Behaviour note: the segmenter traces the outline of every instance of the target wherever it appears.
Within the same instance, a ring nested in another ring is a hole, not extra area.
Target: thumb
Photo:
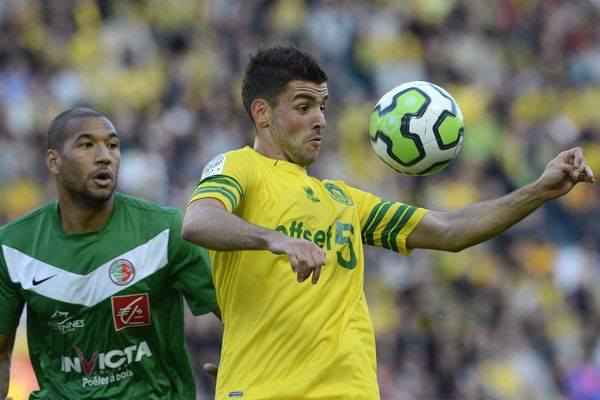
[[[215,377],[216,379],[218,371],[218,367],[215,365],[211,363],[205,363],[202,368],[203,368],[204,372]]]

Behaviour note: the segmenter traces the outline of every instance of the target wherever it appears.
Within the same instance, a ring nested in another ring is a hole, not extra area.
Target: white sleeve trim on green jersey
[[[166,229],[145,243],[114,258],[96,268],[86,275],[76,274],[48,264],[32,257],[16,249],[2,245],[2,249],[6,264],[11,280],[15,283],[20,284],[23,289],[29,290],[52,299],[69,303],[91,307],[130,286],[146,278],[167,265],[168,255],[169,229]],[[125,263],[133,268],[133,276],[125,281],[118,281],[119,276],[115,274],[115,266],[119,267]]]

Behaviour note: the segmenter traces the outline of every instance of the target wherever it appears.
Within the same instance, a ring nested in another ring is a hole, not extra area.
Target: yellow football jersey
[[[368,400],[379,399],[374,334],[363,290],[364,276],[363,242],[407,254],[406,239],[427,210],[396,202],[384,201],[378,197],[351,187],[341,181],[319,180],[308,175],[305,168],[289,162],[267,158],[248,147],[219,155],[208,163],[190,201],[208,197],[219,199],[231,212],[251,223],[283,232],[287,235],[312,241],[326,251],[326,263],[316,286],[309,281],[298,283],[286,255],[275,255],[268,251],[254,251],[210,252],[213,260],[213,276],[224,325],[223,345],[217,382],[216,399],[337,399]]]

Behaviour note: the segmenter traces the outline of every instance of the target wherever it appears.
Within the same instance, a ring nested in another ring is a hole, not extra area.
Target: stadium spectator
[[[242,1],[220,0],[166,2],[99,0],[27,0],[0,4],[0,226],[54,197],[54,188],[42,160],[47,122],[60,111],[84,103],[107,113],[120,130],[123,157],[120,190],[183,209],[198,179],[197,172],[215,154],[251,143],[252,133],[238,98],[241,66],[250,50],[261,44],[289,41],[311,50],[330,74],[329,91],[337,100],[328,110],[328,133],[319,162],[309,169],[316,176],[335,177],[383,196],[445,210],[499,195],[531,181],[556,150],[581,145],[593,170],[600,171],[600,122],[597,111],[600,100],[599,2],[551,0],[472,2],[309,0]],[[584,374],[573,371],[593,371],[600,366],[600,346],[598,314],[600,274],[600,186],[579,186],[566,197],[542,207],[531,217],[494,240],[454,255],[416,250],[410,258],[392,257],[386,252],[367,247],[366,293],[377,337],[382,399],[446,398],[467,399],[499,397],[561,398],[576,392]],[[408,177],[395,173],[378,160],[368,142],[369,113],[379,97],[391,87],[411,79],[426,79],[447,88],[459,102],[466,119],[465,141],[459,157],[445,170],[429,177]],[[219,351],[220,323],[210,315],[185,321],[194,364]],[[497,342],[506,334],[519,335],[537,362],[511,364]],[[440,373],[438,323],[449,333],[444,345],[459,351],[455,373]],[[11,388],[17,400],[31,390],[30,380],[15,368]],[[213,381],[198,373],[198,398],[211,399],[214,392]],[[17,340],[13,367],[27,362],[25,342]],[[552,385],[538,384],[537,377],[551,370]],[[150,161],[157,174],[137,173]],[[511,323],[497,324],[500,314]],[[526,377],[519,370],[532,370]]]

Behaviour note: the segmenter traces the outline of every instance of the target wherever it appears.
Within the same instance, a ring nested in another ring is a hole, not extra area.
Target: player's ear
[[[46,165],[47,167],[53,174],[58,175],[60,172],[60,155],[57,150],[53,149],[48,149],[46,155]]]
[[[251,110],[253,118],[258,128],[265,128],[269,126],[271,121],[271,117],[272,111],[271,107],[265,99],[255,99],[251,105]]]

